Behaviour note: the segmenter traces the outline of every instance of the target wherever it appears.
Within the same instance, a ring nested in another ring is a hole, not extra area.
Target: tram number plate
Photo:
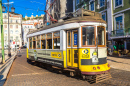
[[[93,56],[92,61],[93,62],[98,62],[98,60],[97,56]]]

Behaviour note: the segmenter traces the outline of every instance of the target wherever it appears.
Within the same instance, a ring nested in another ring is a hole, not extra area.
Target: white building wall
[[[10,19],[9,22],[10,33],[10,37],[13,37],[12,42],[10,42],[10,47],[14,46],[13,45],[13,40],[14,42],[17,36],[18,38],[18,42],[16,43],[20,46],[22,46],[22,39],[20,35],[21,33],[22,35],[21,31],[22,33],[21,28],[22,21],[21,23],[22,19],[22,15],[18,15],[10,14],[11,16],[9,18]],[[4,46],[8,45],[8,15],[7,13],[3,13],[3,22],[4,36]],[[16,25],[18,25],[18,28],[16,28]],[[15,32],[17,29],[18,32],[17,33]],[[12,28],[10,27],[12,24]],[[1,42],[1,37],[0,40]],[[17,19],[17,23],[16,21]],[[1,44],[0,46],[1,48]],[[13,17],[14,16],[16,17]],[[12,31],[14,32],[11,32]],[[11,38],[10,39],[11,41]]]

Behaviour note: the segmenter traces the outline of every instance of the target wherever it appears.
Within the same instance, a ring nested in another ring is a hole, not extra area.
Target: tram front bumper
[[[110,71],[110,66],[107,62],[106,64],[94,65],[81,65],[81,68],[80,69],[82,74],[87,75],[93,75],[106,73]]]

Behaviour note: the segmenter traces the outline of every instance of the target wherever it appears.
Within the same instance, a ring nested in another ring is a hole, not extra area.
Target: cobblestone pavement
[[[111,72],[111,74],[113,78],[110,79],[102,82],[100,83],[91,84],[86,81],[82,80],[81,77],[77,76],[73,78],[68,75],[70,74],[66,72],[66,73],[59,74],[55,72],[52,72],[44,68],[39,67],[34,65],[35,64],[31,64],[26,61],[26,53],[25,51],[27,50],[22,50],[22,51],[15,60],[12,67],[4,86],[130,86],[130,72],[122,70],[114,69],[112,67]]]
[[[130,57],[124,57],[126,56],[122,57],[124,56],[120,57],[112,57],[108,56],[107,58],[107,62],[110,64],[111,68],[113,68],[117,69],[130,71]]]

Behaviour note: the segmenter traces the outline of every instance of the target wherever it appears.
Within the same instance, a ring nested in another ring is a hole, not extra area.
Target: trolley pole
[[[10,45],[10,35],[9,22],[9,0],[7,0],[8,2],[8,6],[7,4],[8,10],[8,56],[11,56]]]
[[[1,25],[1,41],[2,53],[2,63],[6,63],[5,62],[4,49],[4,37],[3,24],[3,20],[2,7],[2,0],[0,0],[0,13]]]

